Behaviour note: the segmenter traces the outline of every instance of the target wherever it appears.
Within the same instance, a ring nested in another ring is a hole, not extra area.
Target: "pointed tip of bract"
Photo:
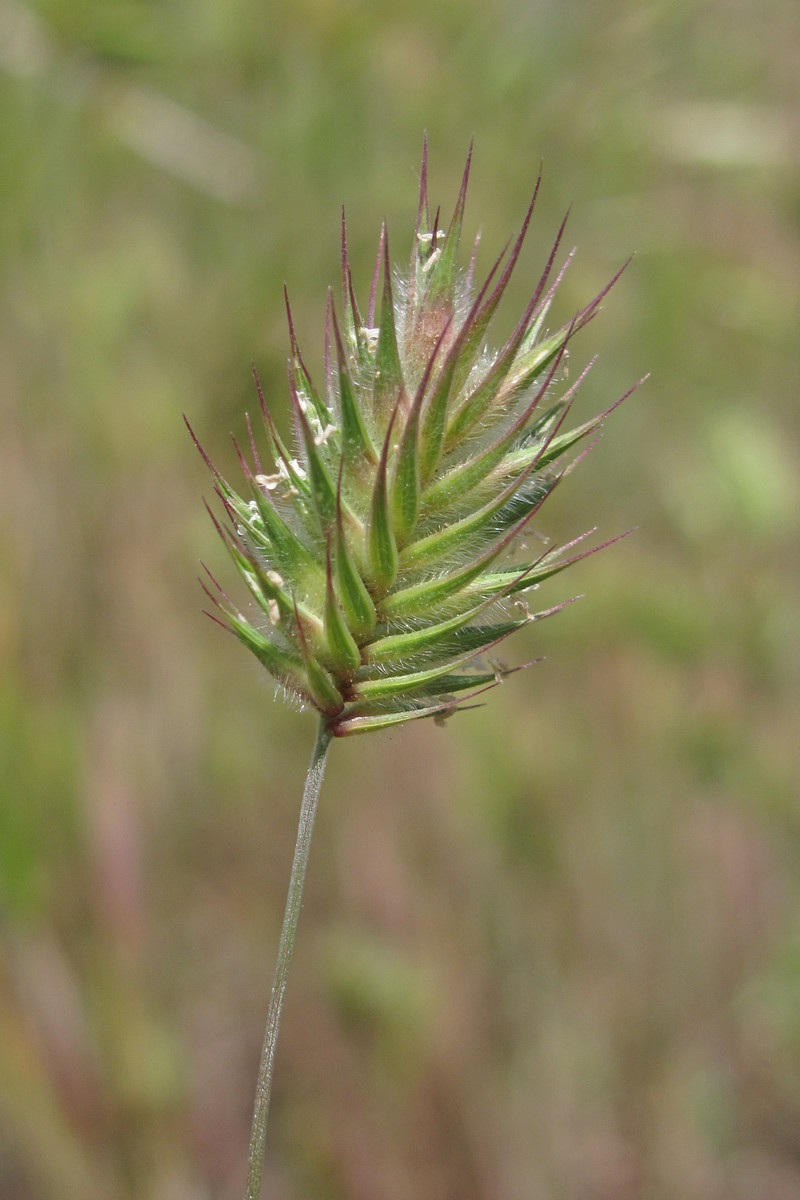
[[[197,451],[219,485],[228,490],[228,486],[218,469],[216,468],[200,442],[196,434],[185,413],[182,414],[184,422]]]
[[[472,155],[472,142],[469,149],[455,208],[442,245],[437,257],[433,258],[437,251],[438,209],[432,230],[428,265],[432,267],[425,291],[425,302],[430,305],[438,305],[444,302],[452,303],[455,283],[456,261],[463,225]]]
[[[292,355],[293,359],[303,372],[304,375],[308,377],[308,372],[305,366],[297,338],[289,298],[287,285],[284,282],[284,298]]]
[[[294,345],[296,341],[290,303],[288,293],[288,286],[284,280],[283,289],[284,300],[291,342]]]
[[[420,183],[415,242],[418,243],[420,236],[430,232],[429,219],[427,166],[428,158],[428,144],[427,131],[423,136],[423,148],[420,172]],[[474,136],[470,142],[458,197],[450,228],[457,224],[460,232],[460,224],[463,220],[463,216],[473,151],[474,141]],[[434,231],[438,224],[439,210],[437,210],[434,220]]]
[[[374,270],[371,283],[368,313],[368,323],[371,328],[375,327],[375,318],[378,283],[384,258],[384,245],[386,241],[386,223],[382,222]]]
[[[251,369],[257,392],[260,407],[263,419],[271,424],[271,420],[263,393],[257,369],[254,361],[251,361]]]
[[[342,279],[343,293],[347,295],[350,276],[349,256],[347,244],[346,217],[345,208],[343,204],[341,211],[341,259]]]
[[[382,258],[383,278],[384,298],[388,297],[391,301],[391,264],[390,260],[387,228],[385,222],[382,224],[381,236]]]
[[[418,245],[420,234],[427,230],[428,218],[427,164],[428,145],[427,132],[425,132],[423,138],[423,144],[422,159],[420,171],[420,182],[415,243],[415,251]]]
[[[466,200],[472,159],[474,138],[470,143],[464,169],[460,188],[453,216],[451,222],[450,229],[457,229],[459,238],[461,231],[466,204]]]
[[[373,387],[373,412],[381,432],[385,429],[391,415],[405,396],[405,379],[398,346],[396,318],[392,285],[388,239],[384,225],[381,237],[381,257],[383,272],[383,285],[374,362]]]
[[[342,290],[346,334],[357,356],[360,360],[364,352],[362,328],[363,322],[355,295],[352,278],[347,241],[345,210],[342,206],[341,223],[341,256]]]
[[[249,465],[235,435],[231,433],[231,438],[238,461],[243,474],[247,482],[252,485],[253,483],[253,474]]]

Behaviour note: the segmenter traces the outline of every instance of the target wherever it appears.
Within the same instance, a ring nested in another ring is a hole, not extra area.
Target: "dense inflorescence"
[[[556,609],[533,614],[524,602],[527,591],[594,550],[574,550],[580,540],[528,557],[519,535],[572,465],[563,461],[570,449],[598,429],[610,409],[576,428],[564,429],[573,399],[586,371],[556,396],[571,338],[593,318],[615,278],[567,324],[550,333],[544,324],[563,270],[554,274],[563,224],[529,303],[508,340],[496,354],[486,348],[486,334],[518,259],[533,211],[539,182],[517,239],[497,259],[479,291],[473,287],[474,252],[468,270],[459,269],[458,258],[470,163],[469,157],[453,217],[445,230],[429,214],[425,153],[410,271],[402,282],[392,280],[387,233],[383,228],[366,321],[356,303],[342,218],[343,319],[339,322],[328,295],[324,389],[316,388],[300,353],[288,305],[290,338],[289,389],[295,434],[294,453],[284,446],[255,377],[270,460],[265,471],[249,422],[252,466],[236,446],[246,482],[245,496],[234,490],[204,455],[230,523],[215,523],[258,608],[255,620],[246,617],[212,578],[206,588],[218,620],[250,649],[287,692],[321,711],[332,734],[341,736],[449,712],[502,679],[509,671],[490,657],[498,644],[523,625]]]

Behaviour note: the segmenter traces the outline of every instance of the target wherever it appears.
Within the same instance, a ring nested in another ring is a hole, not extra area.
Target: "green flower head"
[[[607,411],[574,428],[565,427],[574,397],[584,375],[566,385],[565,357],[571,340],[594,316],[617,276],[567,323],[552,333],[545,322],[566,264],[556,268],[564,222],[525,311],[505,344],[497,352],[487,349],[486,335],[519,257],[535,204],[539,182],[517,238],[497,259],[481,287],[473,283],[475,252],[466,271],[458,263],[470,162],[469,156],[453,215],[446,228],[429,212],[425,152],[410,270],[393,279],[386,229],[382,230],[366,320],[356,302],[342,218],[342,317],[328,299],[323,387],[314,384],[299,349],[290,314],[289,390],[295,443],[288,448],[279,436],[256,378],[267,452],[265,461],[248,424],[252,462],[237,448],[246,486],[234,491],[203,452],[228,520],[214,522],[255,603],[242,612],[210,575],[205,587],[218,621],[248,647],[289,694],[318,709],[336,737],[451,712],[500,681],[509,670],[492,662],[493,650],[516,629],[557,609],[534,613],[526,606],[526,592],[598,548],[575,550],[581,539],[528,558],[519,535],[573,464],[568,452],[599,427]]]

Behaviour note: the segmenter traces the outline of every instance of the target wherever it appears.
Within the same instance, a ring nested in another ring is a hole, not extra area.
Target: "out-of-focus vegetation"
[[[542,514],[542,533],[561,539],[595,523],[604,537],[636,523],[638,534],[547,588],[548,603],[585,590],[588,598],[525,636],[513,653],[548,661],[494,692],[484,711],[333,747],[278,1057],[265,1195],[278,1200],[794,1200],[800,1192],[800,968],[798,280],[800,276],[800,16],[791,0],[628,3],[339,0],[0,0],[0,551],[0,1195],[6,1200],[222,1200],[242,1193],[251,1098],[313,718],[284,710],[241,649],[201,616],[196,560],[226,571],[199,496],[209,483],[179,420],[184,409],[225,470],[235,468],[227,437],[253,405],[252,357],[277,411],[285,411],[283,280],[288,281],[301,345],[319,375],[326,285],[337,283],[339,205],[346,202],[356,275],[365,291],[380,220],[388,217],[395,260],[409,253],[423,128],[430,134],[432,194],[450,210],[470,136],[477,140],[467,230],[483,229],[484,267],[520,222],[541,158],[546,172],[535,232],[504,314],[514,321],[567,204],[579,253],[561,289],[558,317],[565,320],[636,250],[635,261],[572,355],[602,354],[577,407],[586,418],[650,369],[653,378],[612,419],[601,444]]]

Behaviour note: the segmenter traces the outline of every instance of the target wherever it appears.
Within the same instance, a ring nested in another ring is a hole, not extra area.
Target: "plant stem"
[[[328,751],[332,737],[323,717],[320,723],[304,789],[294,856],[274,978],[268,1013],[266,1030],[259,1069],[249,1150],[247,1188],[244,1200],[259,1200],[264,1160],[266,1132],[277,1038],[290,961],[296,933],[315,817]]]

